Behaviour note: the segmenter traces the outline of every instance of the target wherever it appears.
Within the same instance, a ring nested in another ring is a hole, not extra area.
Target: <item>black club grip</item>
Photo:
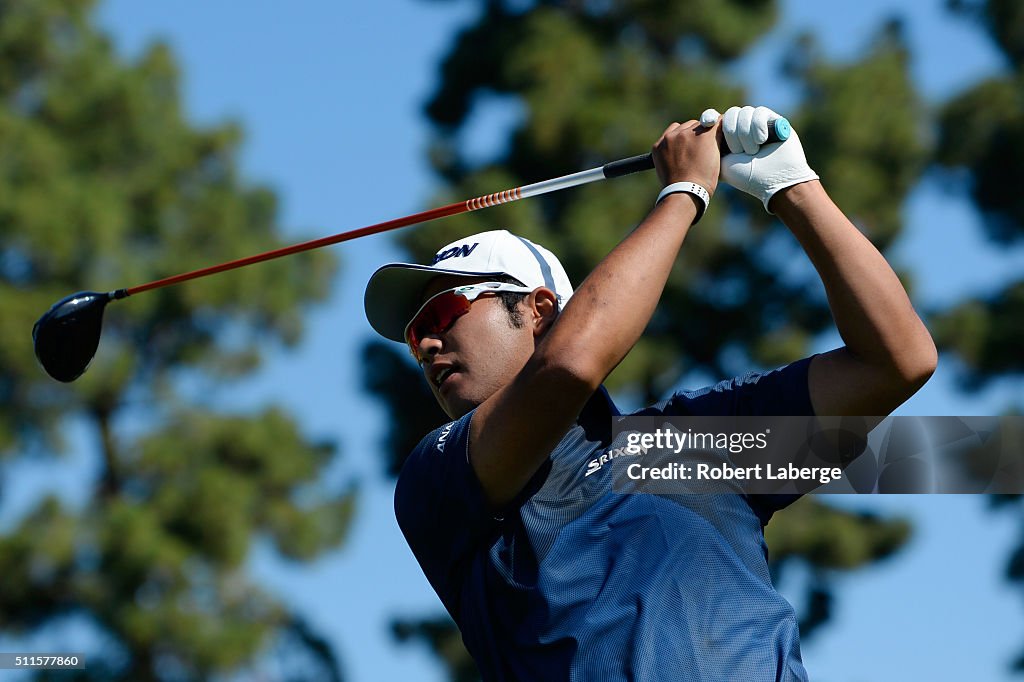
[[[651,153],[630,157],[607,163],[602,168],[605,179],[611,179],[638,172],[652,169],[654,165]],[[768,138],[765,144],[787,141],[791,133],[791,128],[787,119],[780,117],[769,121],[768,126]],[[728,154],[728,149],[723,151]]]

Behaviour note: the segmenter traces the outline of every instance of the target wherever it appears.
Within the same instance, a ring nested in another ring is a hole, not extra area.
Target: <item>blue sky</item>
[[[474,16],[475,2],[394,0],[359,3],[323,0],[288,3],[255,0],[244,4],[215,0],[162,3],[109,0],[99,6],[99,19],[125,54],[134,55],[157,35],[171,42],[183,71],[185,106],[197,123],[239,119],[247,133],[241,165],[248,179],[273,185],[282,201],[281,225],[297,239],[337,232],[424,209],[435,185],[425,159],[428,130],[420,111],[454,30]],[[256,547],[252,571],[280,597],[302,611],[337,646],[350,680],[399,679],[428,682],[443,679],[433,658],[416,647],[394,647],[387,629],[391,616],[435,613],[441,608],[400,536],[391,511],[392,484],[383,474],[377,449],[388,424],[377,407],[361,393],[360,346],[371,334],[362,312],[362,289],[372,270],[397,255],[385,234],[334,247],[344,265],[329,302],[311,312],[305,342],[294,352],[276,354],[262,373],[239,389],[222,390],[207,398],[214,404],[236,410],[274,400],[284,402],[312,436],[336,438],[343,454],[328,483],[359,479],[362,493],[356,523],[346,547],[309,566],[282,563],[266,547]],[[1019,530],[1016,519],[985,513],[983,499],[948,495],[836,499],[836,503],[912,516],[918,531],[908,551],[879,567],[842,579],[836,618],[821,637],[805,646],[805,661],[813,679],[840,682],[900,680],[1008,680],[1007,664],[1024,640],[1024,603],[1000,579],[1007,553]],[[781,48],[800,30],[813,29],[833,57],[853,57],[887,16],[901,11],[915,55],[914,78],[934,102],[999,66],[998,57],[977,31],[945,14],[942,1],[819,3],[808,0],[785,0],[782,25],[737,69],[756,100],[784,112],[795,93],[772,73]],[[915,192],[906,209],[908,231],[892,257],[918,272],[917,304],[931,305],[992,287],[1024,265],[1024,253],[994,254],[979,236],[976,217],[960,200],[925,183]],[[931,383],[900,411],[904,414],[991,414],[1020,396],[1020,384],[1005,383],[976,397],[954,395],[952,366],[947,360]],[[41,487],[54,487],[74,498],[76,477],[90,474],[90,453],[76,453],[55,476],[25,463],[6,472],[39,484],[4,500],[0,520],[15,518]],[[497,143],[514,112],[495,104],[476,115],[464,142],[482,153]]]

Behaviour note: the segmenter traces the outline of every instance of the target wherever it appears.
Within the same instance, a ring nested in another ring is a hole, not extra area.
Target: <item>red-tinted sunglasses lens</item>
[[[444,333],[453,325],[456,320],[470,310],[470,302],[466,297],[450,292],[445,292],[434,297],[418,314],[409,326],[407,334],[407,340],[414,355],[418,355],[418,348],[421,340],[427,335]]]

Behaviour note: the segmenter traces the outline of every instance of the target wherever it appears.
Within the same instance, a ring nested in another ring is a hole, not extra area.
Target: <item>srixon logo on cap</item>
[[[454,247],[443,251],[436,254],[432,264],[433,265],[450,258],[459,257],[468,257],[479,244],[478,242],[471,245],[463,245]]]

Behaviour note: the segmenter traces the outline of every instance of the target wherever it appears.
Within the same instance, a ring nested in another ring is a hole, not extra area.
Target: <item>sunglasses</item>
[[[484,294],[494,294],[503,292],[530,293],[532,288],[518,285],[498,282],[485,282],[466,285],[443,291],[433,296],[422,305],[405,328],[404,336],[414,357],[419,363],[421,359],[418,350],[421,340],[427,336],[441,334],[449,330],[459,318],[469,312],[472,302]]]

